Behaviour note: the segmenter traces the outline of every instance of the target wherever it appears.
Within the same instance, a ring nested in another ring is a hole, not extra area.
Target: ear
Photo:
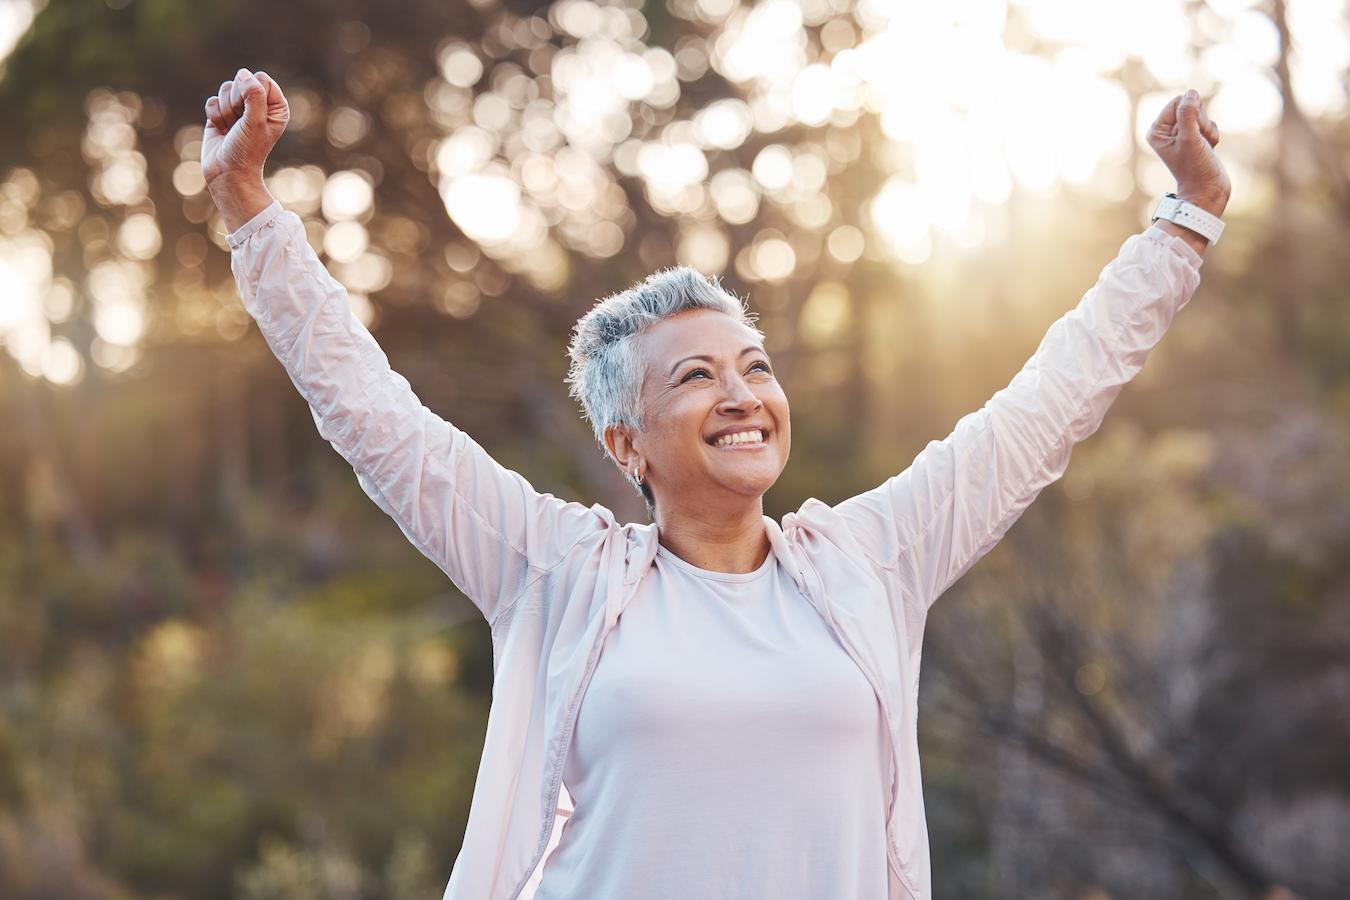
[[[639,463],[640,456],[634,446],[632,431],[625,425],[607,425],[604,431],[604,440],[607,450],[617,466],[626,474],[632,471],[633,467]]]

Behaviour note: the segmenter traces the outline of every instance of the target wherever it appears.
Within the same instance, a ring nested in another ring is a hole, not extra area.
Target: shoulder
[[[888,527],[890,516],[880,492],[867,492],[832,505],[813,497],[804,501],[797,511],[785,515],[782,526],[785,538],[813,557],[822,554],[838,554],[854,562],[885,568],[893,567],[896,554],[894,530]]]
[[[599,572],[603,576],[619,576],[625,582],[635,581],[649,568],[659,546],[656,525],[651,523],[619,523],[611,510],[599,504],[586,507],[577,503],[568,503],[566,513],[569,526],[559,531],[567,536],[553,558],[553,568],[567,568],[567,564],[589,561],[586,565],[596,567],[615,567],[607,572]]]

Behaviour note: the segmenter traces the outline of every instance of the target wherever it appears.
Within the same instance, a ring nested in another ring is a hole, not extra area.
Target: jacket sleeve
[[[227,238],[232,254],[232,270],[245,307],[310,409],[319,432],[354,469],[361,487],[396,523],[418,550],[434,562],[492,623],[537,574],[555,565],[578,540],[613,523],[601,507],[589,508],[535,492],[525,478],[499,465],[469,436],[422,405],[405,378],[391,370],[386,355],[352,311],[346,290],[328,273],[308,243],[301,220],[275,202]]]
[[[1001,539],[1041,490],[1064,474],[1074,445],[1095,433],[1120,390],[1141,370],[1148,355],[1198,286],[1201,257],[1187,243],[1153,225],[1141,234],[1131,236],[1076,307],[1054,323],[1021,371],[980,409],[962,417],[946,439],[930,442],[904,471],[871,490],[842,502],[836,507],[854,537],[873,561],[900,578],[905,600],[922,613]]]

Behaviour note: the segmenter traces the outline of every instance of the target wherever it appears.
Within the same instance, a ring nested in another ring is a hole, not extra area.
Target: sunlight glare
[[[43,376],[48,380],[56,384],[66,385],[75,383],[82,377],[84,368],[82,358],[69,339],[63,336],[57,336],[46,346],[41,358],[41,368]]]
[[[508,178],[496,175],[479,175],[475,174],[449,180],[442,189],[442,196],[448,213],[457,226],[471,239],[481,242],[498,242],[507,240],[519,227],[521,219],[521,198],[518,186]]]
[[[1103,193],[1116,199],[1129,194],[1131,141],[1140,141],[1164,104],[1189,84],[1214,95],[1208,109],[1227,134],[1265,130],[1277,120],[1282,104],[1269,67],[1278,53],[1278,37],[1268,15],[1249,0],[1234,0],[1218,12],[1232,40],[1202,45],[1198,59],[1191,56],[1192,27],[1183,4],[1162,0],[1089,5],[1073,0],[960,0],[951,4],[873,4],[858,13],[864,39],[853,48],[840,50],[830,63],[836,97],[852,92],[878,116],[887,139],[908,149],[892,158],[913,161],[913,171],[900,170],[874,202],[872,219],[891,244],[908,248],[909,258],[917,258],[929,234],[918,225],[933,226],[964,242],[979,232],[970,215],[974,203],[1003,204],[1016,186],[1035,192],[1051,191],[1058,183],[1101,187]],[[1289,19],[1296,46],[1291,62],[1296,91],[1312,113],[1343,110],[1347,102],[1342,72],[1350,65],[1350,29],[1325,27],[1343,15],[1333,0],[1289,0]],[[797,120],[809,125],[823,115],[825,82],[806,92],[820,65],[804,66],[796,78],[804,93],[793,96]],[[1163,86],[1142,98],[1134,122],[1119,68],[1133,58]],[[1005,44],[1005,25],[1012,17],[1053,48],[1049,51],[1010,50]],[[1159,177],[1149,169],[1152,153],[1146,153],[1138,176],[1152,187]],[[757,160],[755,178],[773,193],[763,176]]]
[[[828,120],[835,106],[836,98],[841,92],[839,78],[829,65],[813,64],[801,70],[793,83],[792,94],[793,112],[797,119],[804,124],[812,126],[820,125]]]
[[[715,174],[710,183],[711,196],[719,215],[729,224],[744,224],[753,220],[759,210],[759,197],[751,174],[742,169],[725,169]]]
[[[801,8],[791,0],[764,0],[747,13],[734,14],[731,24],[714,45],[713,63],[716,68],[731,81],[741,83],[757,79],[767,83],[789,83],[805,63],[805,37]]]
[[[141,305],[128,298],[97,304],[93,314],[93,324],[99,336],[109,343],[125,345],[134,345],[143,334],[146,322]]]
[[[35,302],[35,297],[28,280],[22,276],[18,269],[7,260],[0,257],[0,334],[4,333],[28,316]]]
[[[370,212],[373,205],[373,188],[368,176],[363,173],[352,170],[346,170],[332,173],[322,190],[322,208],[324,216],[331,222],[335,222],[348,219],[360,219]]]
[[[827,248],[830,254],[837,260],[846,264],[854,262],[861,257],[865,247],[865,237],[859,229],[851,225],[843,225],[834,229],[830,234],[827,240]]]
[[[752,165],[752,172],[756,181],[767,191],[778,191],[787,187],[793,180],[793,164],[791,152],[783,145],[773,144],[762,149],[757,155]]]
[[[724,233],[718,228],[710,226],[695,225],[683,228],[676,250],[677,259],[681,264],[688,265],[705,274],[720,274],[725,268],[729,259],[730,245]]]
[[[117,238],[119,248],[129,259],[142,260],[152,259],[159,251],[161,246],[161,236],[155,217],[146,213],[137,213],[128,217],[118,229]]]
[[[335,261],[342,263],[355,262],[366,250],[369,243],[368,233],[363,225],[354,221],[341,221],[327,229],[323,238],[323,247],[328,256]]]
[[[737,98],[724,98],[708,105],[695,116],[694,122],[704,147],[731,150],[741,146],[750,135],[753,123],[749,108],[744,101]]]
[[[969,174],[967,127],[963,119],[950,113],[928,122],[925,139],[917,144],[915,162],[916,182],[911,202],[918,204],[918,209],[929,222],[947,231],[960,230],[969,214],[972,198]]]
[[[1350,29],[1345,6],[1337,0],[1298,0],[1288,5],[1288,24],[1296,51],[1289,62],[1296,95],[1307,112],[1314,115],[1325,115],[1344,111],[1347,100],[1345,73],[1350,67]],[[1328,27],[1327,22],[1339,21],[1341,27]]]
[[[897,176],[891,176],[868,206],[869,216],[879,234],[900,260],[913,264],[924,263],[931,251],[931,239],[929,235],[929,219],[918,192],[913,184]]]

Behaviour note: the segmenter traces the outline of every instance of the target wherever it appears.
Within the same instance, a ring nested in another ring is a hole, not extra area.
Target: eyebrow
[[[684,358],[678,361],[670,371],[671,376],[685,363],[691,360],[698,360],[708,362],[714,362],[714,358],[707,355],[692,355]],[[738,355],[738,358],[753,352],[759,352],[767,356],[767,352],[762,346],[756,345],[746,346]]]

